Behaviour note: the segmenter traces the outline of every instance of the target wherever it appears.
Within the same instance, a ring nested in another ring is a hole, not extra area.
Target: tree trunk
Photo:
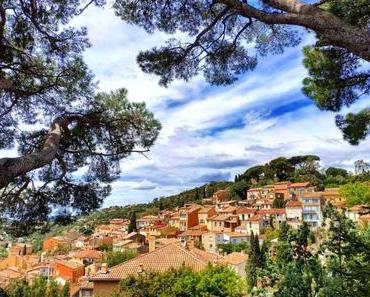
[[[340,47],[348,50],[359,57],[367,61],[370,61],[370,34],[366,31],[348,24],[330,13],[318,9],[313,18],[311,17],[306,20],[304,16],[300,25],[313,30],[317,33],[322,40],[324,45],[331,45]]]
[[[366,61],[370,61],[370,34],[364,29],[357,27],[351,25],[332,14],[317,7],[312,5],[302,3],[296,0],[263,0],[267,5],[283,11],[282,13],[269,13],[256,8],[246,3],[236,0],[219,0],[219,2],[224,4],[234,10],[242,16],[254,18],[267,24],[278,24],[297,25],[312,30],[318,34],[324,45],[331,45],[340,47],[346,49]]]
[[[0,188],[2,188],[9,184],[16,177],[24,175],[28,172],[41,167],[51,162],[56,156],[60,141],[62,132],[61,126],[63,119],[59,118],[60,119],[55,120],[49,132],[47,137],[41,150],[24,156],[12,158],[0,158]]]

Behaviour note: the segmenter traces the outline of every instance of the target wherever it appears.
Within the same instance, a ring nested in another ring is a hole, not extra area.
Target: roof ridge
[[[202,260],[202,259],[197,258],[196,256],[191,253],[190,252],[190,251],[186,249],[187,248],[181,246],[181,244],[174,244],[176,247],[177,248],[189,255],[196,260],[205,264],[207,264],[207,262]],[[196,248],[194,247],[194,249],[198,249]]]
[[[182,245],[176,244],[174,244],[178,247],[177,248],[189,255],[196,260],[204,264],[208,264],[209,262],[205,260],[201,259],[197,257],[193,254],[192,254],[190,250],[188,250],[184,247],[180,246]],[[193,249],[199,250],[199,251],[211,254],[213,255],[214,254],[204,251],[199,249],[195,247]],[[218,256],[219,255],[215,254],[214,255]]]
[[[111,270],[114,268],[125,265],[126,264],[134,261],[140,258],[140,259],[145,257],[149,255],[157,252],[174,243],[170,242],[170,243],[165,244],[162,246],[155,249],[154,251],[138,255],[138,256],[128,260],[128,261],[123,262],[112,267],[111,267],[110,271]]]

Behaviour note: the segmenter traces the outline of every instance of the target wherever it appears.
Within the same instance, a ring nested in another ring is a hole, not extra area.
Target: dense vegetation
[[[305,223],[297,230],[293,230],[284,223],[279,232],[278,242],[269,246],[270,253],[266,253],[255,247],[249,258],[247,268],[247,280],[252,296],[265,296],[270,291],[277,297],[286,297],[290,296],[307,297],[318,296],[343,297],[350,296],[357,297],[370,296],[370,226],[357,226],[342,214],[327,206],[324,217],[330,219],[325,229],[318,229],[314,237]]]
[[[251,187],[257,187],[266,185],[281,181],[302,182],[308,182],[319,190],[323,190],[324,188],[337,187],[350,183],[358,182],[360,183],[370,181],[370,165],[362,160],[356,161],[354,165],[355,167],[355,174],[342,168],[330,167],[326,169],[320,168],[320,157],[313,155],[305,155],[301,156],[294,156],[290,158],[281,157],[274,159],[263,165],[254,166],[248,169],[242,174],[235,176],[235,183],[229,187],[233,197],[240,197],[239,193],[243,193]]]
[[[52,280],[48,280],[45,278],[41,277],[34,280],[31,284],[24,280],[18,280],[13,282],[5,289],[0,289],[0,296],[3,297],[70,297],[70,288],[68,282],[65,286],[60,286],[56,281]]]
[[[245,287],[243,281],[231,270],[223,266],[210,266],[202,272],[196,272],[186,268],[175,270],[171,270],[163,273],[147,272],[137,276],[132,276],[125,279],[120,282],[119,287],[112,297],[179,297],[177,296],[186,297],[241,297],[245,295]]]
[[[134,152],[147,152],[154,143],[160,130],[160,124],[146,107],[144,103],[132,103],[127,100],[127,91],[123,88],[107,93],[99,93],[93,75],[82,59],[83,52],[89,45],[86,29],[72,27],[69,22],[85,10],[82,8],[92,4],[101,5],[106,1],[98,0],[65,1],[45,0],[24,1],[20,0],[0,0],[0,149],[18,149],[19,157],[0,157],[0,218],[12,218],[12,232],[18,236],[26,235],[59,211],[64,213],[86,214],[100,207],[104,199],[110,192],[110,183],[120,175],[120,161]]]
[[[121,251],[109,251],[107,255],[103,257],[102,262],[103,263],[107,263],[108,267],[112,267],[119,264],[129,260],[137,256],[137,255],[135,252],[131,251],[119,252]]]

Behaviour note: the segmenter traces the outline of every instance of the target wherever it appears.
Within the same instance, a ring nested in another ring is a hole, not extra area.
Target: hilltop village
[[[26,242],[11,245],[8,250],[8,257],[0,262],[0,285],[5,286],[15,279],[26,278],[29,282],[40,276],[54,279],[60,284],[70,283],[70,296],[78,297],[97,296],[110,296],[119,281],[133,274],[138,274],[148,271],[164,271],[185,266],[197,271],[204,269],[210,264],[216,263],[226,265],[244,278],[247,255],[242,251],[225,252],[221,246],[238,246],[249,241],[251,236],[257,236],[260,244],[267,240],[274,240],[276,232],[284,222],[296,230],[305,221],[313,232],[323,226],[323,207],[330,203],[336,208],[346,213],[347,217],[358,223],[366,223],[370,222],[369,206],[359,205],[347,208],[338,188],[329,188],[319,191],[308,182],[294,183],[286,181],[247,190],[242,200],[232,200],[228,189],[218,190],[209,198],[203,199],[200,204],[190,203],[174,209],[165,209],[154,215],[145,215],[133,221],[123,217],[111,219],[108,224],[97,225],[91,234],[85,235],[72,229],[58,236],[48,238],[42,242],[42,252],[37,254],[32,253],[32,245]],[[122,257],[115,262],[114,257]]]

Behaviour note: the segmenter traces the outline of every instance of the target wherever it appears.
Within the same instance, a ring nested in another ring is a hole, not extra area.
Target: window
[[[84,297],[91,297],[92,295],[92,290],[90,290],[82,289],[81,292],[81,296]]]

